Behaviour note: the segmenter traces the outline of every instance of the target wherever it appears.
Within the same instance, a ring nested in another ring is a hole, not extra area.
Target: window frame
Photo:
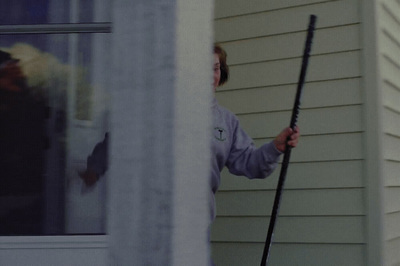
[[[105,234],[87,235],[83,234],[75,235],[53,235],[17,236],[0,236],[0,250],[3,263],[19,260],[15,257],[28,257],[31,251],[43,250],[47,254],[54,254],[53,260],[57,261],[58,265],[69,265],[70,255],[77,249],[90,251],[91,250],[97,250],[101,255],[95,259],[98,265],[106,265],[108,242],[108,237],[107,232]],[[24,25],[0,25],[0,35],[33,34],[71,34],[94,33],[112,33],[112,22],[97,22],[95,23],[68,23],[46,24]],[[85,260],[93,261],[93,257],[82,256],[82,259]],[[72,253],[66,252],[60,256],[59,250],[70,250]],[[43,258],[49,264],[53,263]],[[86,265],[83,260],[81,265]],[[59,264],[60,261],[64,261],[63,263]]]

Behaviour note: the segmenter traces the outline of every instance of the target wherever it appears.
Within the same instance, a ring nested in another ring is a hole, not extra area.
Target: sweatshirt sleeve
[[[243,175],[251,179],[258,178],[258,179],[265,178],[271,174],[277,166],[281,152],[277,150],[273,142],[269,142],[258,148],[255,147],[252,139],[240,127],[237,120],[233,134],[233,141],[226,165],[231,173],[237,175]]]

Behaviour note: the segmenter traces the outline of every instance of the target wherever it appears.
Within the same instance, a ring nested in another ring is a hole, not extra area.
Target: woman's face
[[[220,62],[218,54],[214,53],[214,57],[213,72],[213,88],[215,92],[216,90],[216,89],[219,85],[221,74],[220,66]]]

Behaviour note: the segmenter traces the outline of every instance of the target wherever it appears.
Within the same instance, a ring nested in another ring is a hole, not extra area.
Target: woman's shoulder
[[[239,121],[237,116],[231,111],[225,107],[218,104],[215,106],[214,107],[214,116],[215,116],[219,117],[225,121],[225,123],[228,123],[232,125],[237,125]]]

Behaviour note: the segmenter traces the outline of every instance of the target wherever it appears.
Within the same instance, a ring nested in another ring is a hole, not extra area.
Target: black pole
[[[265,243],[264,250],[261,263],[261,266],[265,266],[268,260],[270,247],[272,242],[274,228],[278,214],[281,197],[290,158],[291,151],[291,147],[286,142],[286,147],[282,163],[281,170],[276,191],[275,198],[268,230],[267,238]],[[294,130],[295,129],[299,112],[302,89],[305,79],[306,72],[311,48],[312,40],[314,33],[316,19],[316,15],[311,15],[308,28],[307,35],[303,56],[301,70],[299,78],[295,100],[290,123],[290,127]]]

